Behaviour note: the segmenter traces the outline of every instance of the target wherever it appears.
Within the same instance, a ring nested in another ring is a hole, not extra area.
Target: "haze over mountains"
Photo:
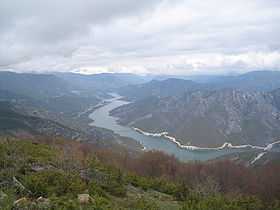
[[[86,197],[89,193],[96,199],[101,196],[114,206],[117,201],[134,206],[133,201],[139,199],[139,193],[158,203],[163,208],[135,208],[140,210],[147,209],[170,209],[179,210],[182,202],[176,197],[181,188],[176,183],[190,181],[190,177],[205,179],[204,174],[215,174],[213,178],[224,177],[228,170],[232,181],[238,176],[247,181],[241,184],[240,191],[247,192],[242,188],[256,189],[247,183],[254,178],[255,185],[264,187],[264,180],[270,183],[279,183],[278,177],[271,180],[264,176],[262,182],[256,181],[256,171],[266,174],[270,169],[276,177],[280,158],[279,154],[280,118],[280,72],[253,72],[237,76],[197,76],[193,77],[175,76],[141,76],[129,74],[108,74],[86,75],[70,73],[36,74],[21,74],[9,72],[0,72],[0,155],[9,164],[0,170],[6,173],[11,165],[21,168],[15,171],[16,176],[3,175],[7,180],[19,180],[27,189],[49,197],[54,196],[43,192],[56,191],[52,186],[64,186],[68,177],[75,175],[83,187],[72,193],[83,192]],[[122,127],[113,123],[111,127],[94,126],[92,115],[104,111],[99,123],[111,123],[110,119],[114,116]],[[155,145],[151,152],[139,138],[143,138]],[[179,157],[181,161],[203,160],[205,165],[179,162]],[[13,151],[20,151],[21,159],[25,161],[20,166]],[[138,136],[134,139],[134,135],[122,135],[116,130],[121,129],[125,132],[135,132]],[[182,145],[198,146],[183,149],[173,142],[172,136]],[[234,147],[229,144],[220,148],[226,141],[236,146],[249,144],[254,146]],[[50,181],[60,179],[62,174],[67,178],[61,183]],[[109,107],[117,101],[124,102],[114,108]],[[99,189],[100,195],[93,193],[91,186],[95,183],[93,189]],[[30,182],[25,181],[30,176],[39,177]],[[192,181],[190,189],[198,186],[197,181]],[[39,203],[31,195],[28,202]],[[170,139],[159,133],[168,131]],[[147,133],[137,132],[132,128],[138,128]],[[203,172],[197,169],[202,167],[209,168]],[[159,198],[158,192],[165,193],[163,198]],[[152,181],[155,176],[157,181],[161,177],[159,184]],[[175,184],[164,186],[168,180]],[[15,181],[8,181],[10,189]],[[40,162],[41,158],[46,158],[48,162]],[[278,188],[272,190],[274,198]],[[47,155],[43,152],[57,151]],[[224,179],[216,181],[221,185]],[[116,174],[112,168],[117,167]],[[139,178],[134,173],[144,177]],[[262,193],[267,190],[257,190]],[[94,162],[89,161],[93,156]],[[27,153],[31,159],[26,158]],[[209,186],[203,182],[203,186]]]
[[[170,95],[179,94],[183,92],[191,91],[196,90],[213,90],[230,89],[234,89],[246,91],[257,91],[264,92],[271,91],[280,87],[280,83],[279,79],[280,75],[278,71],[256,71],[239,75],[231,76],[217,75],[215,76],[211,75],[189,76],[172,75],[166,76],[155,76],[151,82],[146,84],[135,85],[131,87],[123,87],[118,91],[128,97],[144,97],[150,95]],[[134,95],[138,93],[138,96]]]
[[[215,0],[200,1],[194,0],[52,0],[45,1],[30,0],[0,0],[0,210],[148,210],[280,210],[280,204],[280,24],[280,0],[237,0],[233,1]]]
[[[85,75],[70,73],[42,74],[20,74],[9,72],[0,72],[0,86],[1,100],[7,101],[13,104],[20,112],[42,118],[50,119],[74,128],[86,127],[74,119],[86,110],[89,110],[106,98],[110,98],[109,92],[117,92],[132,103],[118,108],[112,111],[113,115],[119,117],[119,123],[139,128],[152,133],[167,131],[184,144],[214,147],[219,146],[226,142],[230,142],[235,145],[248,144],[263,146],[276,140],[280,134],[280,72],[272,71],[258,71],[235,76],[197,76],[193,77],[173,76],[140,76],[129,74],[107,74]],[[87,116],[81,117],[83,122],[88,124]]]
[[[133,103],[119,108],[113,111],[112,114],[120,118],[120,123],[139,128],[152,133],[157,133],[165,131],[169,132],[171,136],[175,137],[184,144],[203,146],[217,146],[221,145],[225,142],[230,142],[236,145],[244,144],[261,145],[265,145],[274,141],[279,138],[279,96],[280,88],[279,72],[252,72],[237,76],[223,76],[211,78],[202,82],[196,82],[188,80],[176,79],[169,79],[161,81],[152,81],[146,84],[127,87],[120,89],[121,94],[134,101]],[[195,81],[199,81],[199,77],[196,77]]]
[[[7,135],[29,137],[41,135],[45,136],[54,137],[60,136],[67,139],[73,139],[81,141],[90,141],[95,144],[101,142],[99,146],[106,145],[109,147],[120,144],[126,144],[126,138],[121,138],[115,135],[111,131],[107,131],[89,126],[90,120],[88,116],[101,101],[111,96],[107,94],[112,90],[112,86],[118,87],[122,80],[118,80],[118,75],[109,75],[104,79],[102,75],[92,76],[87,77],[83,75],[75,74],[73,80],[68,79],[73,75],[68,73],[62,74],[31,74],[25,73],[21,74],[10,72],[0,72],[0,91],[1,113],[0,118],[1,122],[0,131],[0,135]],[[136,147],[133,149],[138,149],[136,143],[132,142],[130,143]],[[136,80],[132,78],[132,82],[128,84],[132,84]],[[130,75],[124,75],[124,79]],[[105,138],[106,142],[100,141]],[[99,88],[103,85],[104,89]],[[95,83],[96,79],[99,83]],[[128,83],[124,82],[124,86]],[[91,85],[88,85],[88,80]]]

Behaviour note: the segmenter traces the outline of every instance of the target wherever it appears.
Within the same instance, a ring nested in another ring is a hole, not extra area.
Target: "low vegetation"
[[[136,157],[131,155],[127,152],[116,152],[98,149],[89,144],[84,144],[73,141],[66,141],[62,139],[52,139],[22,140],[11,138],[1,138],[0,143],[0,209],[6,210],[11,209],[57,209],[61,210],[76,209],[92,210],[115,209],[155,210],[160,209],[173,210],[215,210],[219,209],[236,210],[273,210],[280,209],[280,181],[279,176],[280,168],[279,164],[272,164],[255,168],[251,168],[228,161],[223,161],[204,163],[181,163],[176,158],[154,151],[145,153]]]

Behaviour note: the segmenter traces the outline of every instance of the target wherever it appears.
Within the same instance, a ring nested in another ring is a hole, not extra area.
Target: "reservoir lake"
[[[177,145],[177,144],[162,136],[156,137],[157,136],[145,135],[136,131],[134,128],[127,126],[120,125],[117,121],[119,119],[110,115],[110,111],[116,108],[126,104],[131,103],[121,99],[121,97],[115,94],[113,98],[106,101],[106,105],[100,107],[92,112],[88,117],[94,121],[89,125],[107,129],[111,130],[123,137],[128,137],[142,144],[145,150],[159,150],[163,151],[168,154],[173,155],[179,159],[183,161],[197,160],[204,161],[217,158],[224,155],[233,153],[246,151],[251,150],[257,150],[254,148],[247,147],[241,148],[232,148],[228,147],[222,148],[203,148],[197,149],[183,148]]]

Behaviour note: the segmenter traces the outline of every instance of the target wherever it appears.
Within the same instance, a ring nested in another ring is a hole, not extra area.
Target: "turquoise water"
[[[131,127],[119,125],[116,117],[110,116],[110,111],[118,107],[129,103],[120,99],[120,97],[116,97],[110,100],[110,103],[96,110],[88,116],[94,121],[90,125],[107,129],[111,130],[118,134],[122,136],[131,138],[140,143],[148,150],[160,150],[172,155],[183,161],[194,160],[207,160],[216,158],[223,155],[238,152],[247,151],[253,148],[235,148],[213,149],[207,149],[193,150],[179,147],[178,145],[171,141],[163,137],[159,137],[147,136],[136,131]]]

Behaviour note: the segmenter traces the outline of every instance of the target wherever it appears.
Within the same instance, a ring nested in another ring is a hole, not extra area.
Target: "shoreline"
[[[280,144],[280,141],[278,141],[271,143],[264,147],[251,145],[237,145],[235,146],[228,142],[225,142],[222,146],[218,147],[206,147],[190,146],[181,144],[176,138],[168,135],[168,132],[154,133],[152,133],[146,132],[138,128],[134,127],[132,127],[135,131],[142,134],[146,136],[161,137],[162,137],[176,144],[177,144],[177,146],[184,149],[193,150],[214,150],[233,149],[253,149],[265,151],[269,151],[274,148],[272,147],[277,144]]]
[[[207,153],[214,153],[218,152],[225,153],[243,152],[250,151],[254,151],[260,154],[252,160],[253,164],[264,156],[264,154],[262,155],[259,153],[266,153],[275,149],[276,152],[280,152],[280,141],[276,141],[272,143],[265,146],[243,145],[232,145],[232,143],[225,142],[224,144],[218,147],[202,147],[187,145],[182,144],[179,140],[172,136],[168,134],[168,132],[153,133],[147,132],[138,128],[125,125],[121,125],[133,130],[134,131],[144,136],[148,136],[158,138],[162,138],[175,145],[173,146],[186,151],[186,152]],[[115,101],[126,102],[131,103],[125,100],[124,100],[122,96],[115,94],[111,94],[112,98],[104,100],[108,103],[104,104],[107,105]],[[137,138],[132,140],[136,140],[141,146],[141,150],[144,151],[150,150],[142,143]],[[196,159],[196,158],[186,157],[182,157],[181,158],[179,154],[178,158],[190,160]],[[116,123],[120,125],[117,118],[115,117]],[[208,157],[202,160],[214,159]],[[93,118],[89,117],[93,123],[94,122]],[[94,113],[93,111],[89,116]],[[219,156],[218,154],[213,156]],[[92,126],[91,123],[88,125]],[[202,158],[197,158],[199,160]],[[100,108],[104,106],[98,107]],[[108,115],[111,116],[111,114]]]
[[[179,148],[194,151],[217,151],[227,149],[251,149],[265,151],[269,151],[274,148],[272,147],[276,144],[280,144],[280,140],[269,144],[266,146],[257,146],[248,144],[246,145],[232,145],[232,143],[226,142],[222,145],[219,147],[201,147],[189,145],[185,145],[183,144],[178,140],[174,137],[169,135],[166,131],[159,133],[150,133],[135,127],[130,127],[137,132],[146,136],[157,137],[162,137],[172,142],[178,146]],[[111,98],[103,101],[104,105],[106,105],[116,100],[125,101],[122,96],[119,95],[114,93],[109,94],[113,97]],[[143,146],[144,150],[146,150],[145,146],[141,144]]]

